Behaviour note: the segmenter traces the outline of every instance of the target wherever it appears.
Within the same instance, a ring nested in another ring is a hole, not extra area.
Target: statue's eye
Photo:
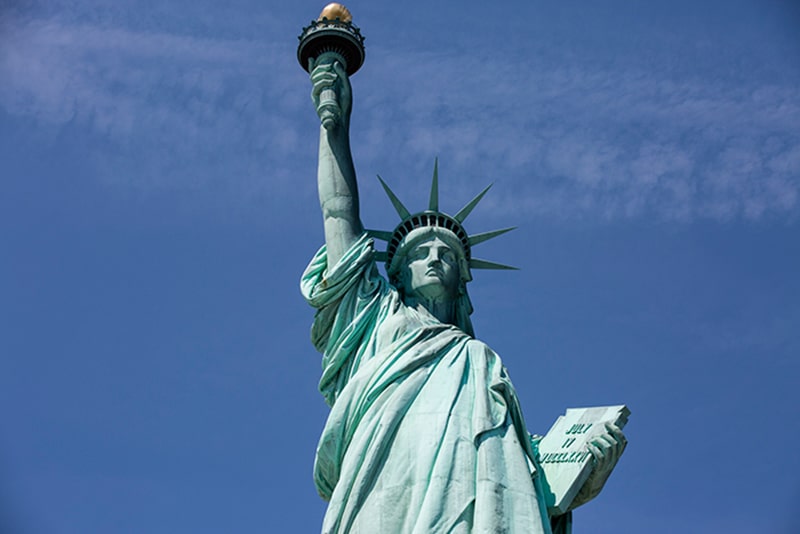
[[[410,253],[410,257],[412,260],[416,260],[423,259],[428,256],[427,255],[427,251],[423,248],[417,248]]]
[[[447,262],[448,263],[455,263],[455,256],[453,252],[448,250],[442,256],[443,261]]]

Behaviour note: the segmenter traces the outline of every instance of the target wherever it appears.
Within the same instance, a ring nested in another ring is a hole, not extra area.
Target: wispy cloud
[[[666,63],[630,62],[604,63],[583,59],[575,51],[547,48],[519,55],[461,54],[450,48],[435,52],[376,48],[370,48],[367,67],[354,78],[356,100],[353,124],[353,147],[361,173],[394,176],[414,187],[428,180],[433,157],[441,156],[443,190],[451,179],[465,198],[487,181],[501,180],[493,201],[523,217],[610,220],[646,217],[672,221],[795,218],[800,210],[800,90],[796,84],[762,81],[755,75],[670,69]],[[136,187],[202,187],[223,177],[249,192],[261,182],[290,184],[298,162],[314,160],[315,128],[302,72],[293,60],[293,43],[232,37],[214,37],[86,23],[56,15],[45,18],[19,17],[6,22],[0,58],[0,106],[11,116],[31,121],[54,136],[75,127],[107,143],[107,149],[93,152],[96,166],[104,178]],[[376,188],[365,187],[366,201],[380,202]]]
[[[740,81],[711,76],[678,77],[657,70],[635,71],[580,62],[567,66],[542,61],[515,68],[483,58],[456,59],[421,55],[385,67],[379,79],[390,78],[392,72],[422,71],[429,81],[385,93],[383,99],[370,105],[369,137],[388,119],[394,124],[403,123],[408,132],[401,153],[426,161],[445,150],[458,168],[451,172],[474,174],[477,167],[504,181],[502,204],[524,212],[546,217],[615,219],[647,216],[683,222],[701,217],[721,221],[740,218],[755,220],[765,217],[796,217],[800,203],[800,137],[795,126],[800,123],[800,90],[795,86],[762,85],[756,80]],[[445,99],[431,96],[430,78],[437,79]],[[385,108],[399,110],[387,118]],[[450,81],[453,89],[442,89]]]
[[[270,42],[200,37],[96,25],[86,25],[58,18],[43,19],[18,17],[6,23],[0,55],[0,105],[8,115],[34,124],[37,140],[47,143],[71,133],[90,136],[96,144],[89,153],[105,181],[118,181],[134,187],[194,187],[206,180],[248,180],[256,175],[280,174],[280,169],[263,163],[290,154],[297,146],[297,123],[286,119],[286,111],[305,106],[308,96],[288,89],[286,76],[274,76],[284,52]]]

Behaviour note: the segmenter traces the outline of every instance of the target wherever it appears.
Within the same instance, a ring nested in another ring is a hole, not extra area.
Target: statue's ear
[[[466,258],[462,256],[459,259],[459,266],[462,283],[464,286],[468,282],[472,280],[471,270],[470,269],[469,264]]]
[[[408,282],[409,270],[406,264],[405,258],[398,258],[399,264],[395,273],[390,276],[390,281],[398,291],[402,297],[405,293]]]
[[[408,282],[408,275],[409,271],[403,260],[395,276],[396,281],[398,289],[402,289],[404,291],[407,286]]]

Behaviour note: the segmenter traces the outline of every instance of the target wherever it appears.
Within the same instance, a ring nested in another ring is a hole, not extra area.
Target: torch
[[[365,57],[364,40],[359,28],[352,23],[352,15],[346,7],[337,3],[331,3],[324,8],[317,20],[312,21],[310,25],[304,28],[299,38],[300,42],[297,51],[297,57],[301,66],[310,73],[309,59],[314,59],[314,65],[332,64],[336,61],[340,62],[348,76],[352,76],[362,65]],[[333,126],[340,111],[335,92],[331,87],[323,90],[320,95],[319,112],[324,128],[329,129]]]

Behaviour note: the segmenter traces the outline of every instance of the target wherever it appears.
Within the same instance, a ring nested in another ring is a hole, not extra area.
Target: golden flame
[[[334,20],[338,18],[343,22],[347,23],[352,22],[352,16],[349,10],[344,5],[333,2],[324,7],[317,20],[321,20],[326,17],[329,20]]]

